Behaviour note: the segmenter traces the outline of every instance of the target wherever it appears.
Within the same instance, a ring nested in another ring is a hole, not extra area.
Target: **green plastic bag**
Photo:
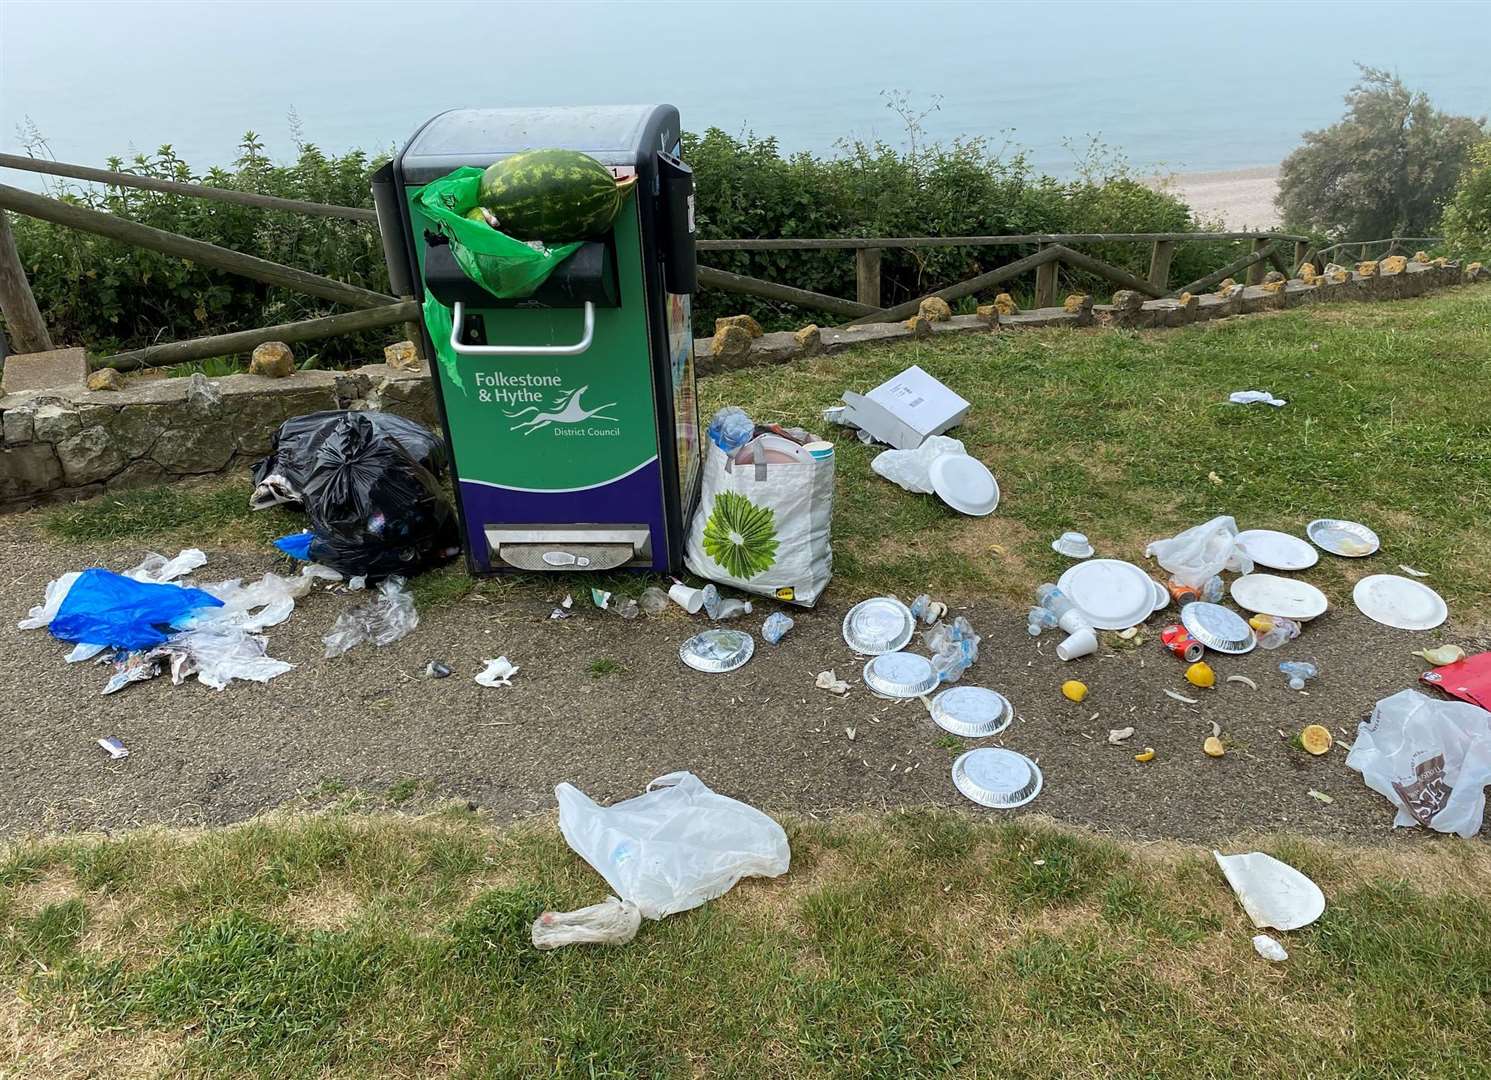
[[[454,257],[468,277],[500,299],[518,299],[531,295],[559,265],[581,245],[577,242],[546,248],[536,248],[494,229],[483,222],[469,220],[463,215],[477,206],[482,169],[463,167],[423,187],[418,197],[420,205],[450,240]]]
[[[432,294],[427,294],[423,307],[424,318],[438,361],[451,383],[464,393],[465,389],[461,376],[457,357],[450,345],[453,323],[452,312],[438,301]]]

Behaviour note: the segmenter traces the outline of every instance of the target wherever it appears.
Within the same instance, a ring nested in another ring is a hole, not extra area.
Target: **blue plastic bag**
[[[274,541],[272,545],[282,552],[296,559],[303,561],[310,561],[310,547],[316,536],[308,530],[290,534]]]
[[[201,590],[174,585],[140,582],[108,570],[95,568],[83,571],[68,592],[50,625],[50,632],[60,640],[134,650],[155,646],[165,641],[169,630],[191,613],[202,608],[222,606],[222,601]]]

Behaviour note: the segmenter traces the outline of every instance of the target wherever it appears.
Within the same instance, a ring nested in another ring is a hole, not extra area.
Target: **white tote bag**
[[[685,555],[686,566],[700,577],[745,591],[804,606],[813,606],[832,575],[831,527],[834,478],[834,456],[789,463],[737,463],[710,441],[703,466],[701,501],[690,528]]]

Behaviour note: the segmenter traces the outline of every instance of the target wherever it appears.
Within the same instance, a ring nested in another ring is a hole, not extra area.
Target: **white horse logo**
[[[515,412],[505,413],[507,417],[515,419],[530,413],[536,414],[529,419],[513,426],[510,430],[525,430],[525,435],[552,423],[574,424],[593,419],[617,421],[615,417],[603,415],[604,410],[615,406],[615,401],[587,411],[581,403],[581,398],[587,389],[588,384],[568,394],[561,393],[551,408],[555,411],[540,412],[535,405]]]

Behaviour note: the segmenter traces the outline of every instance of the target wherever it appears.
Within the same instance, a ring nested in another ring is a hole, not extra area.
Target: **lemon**
[[[1333,737],[1327,728],[1318,724],[1312,724],[1305,727],[1300,734],[1300,742],[1304,749],[1311,754],[1317,756],[1323,755],[1331,749],[1333,742]]]
[[[1088,688],[1084,683],[1076,680],[1068,680],[1061,685],[1061,693],[1069,700],[1075,702],[1080,702],[1087,696]]]
[[[1194,662],[1186,669],[1185,676],[1188,682],[1195,686],[1202,688],[1214,688],[1216,684],[1216,675],[1210,665],[1203,661]]]
[[[1215,736],[1210,736],[1203,742],[1203,750],[1206,755],[1215,758],[1225,755],[1225,748],[1221,740]]]

